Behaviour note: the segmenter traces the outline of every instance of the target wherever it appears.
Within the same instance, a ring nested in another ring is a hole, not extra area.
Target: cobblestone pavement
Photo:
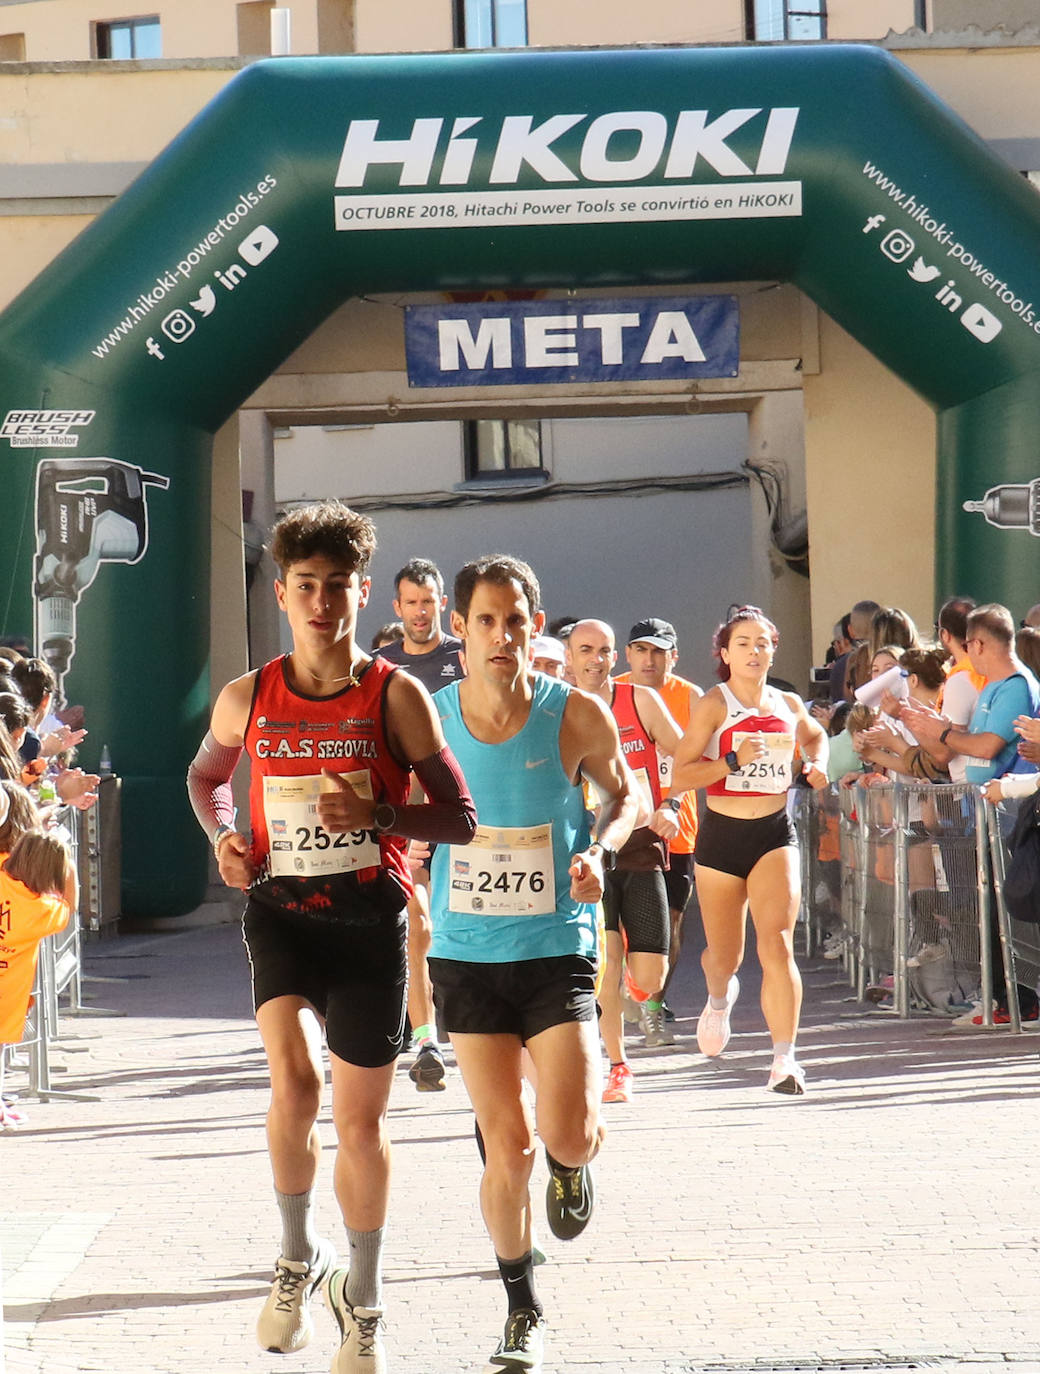
[[[699,1057],[692,1034],[704,987],[691,945],[670,995],[678,1015],[676,1046],[649,1051],[630,1038],[638,1089],[633,1103],[604,1107],[610,1134],[597,1168],[597,1213],[584,1237],[564,1245],[540,1228],[549,1261],[537,1274],[551,1328],[545,1374],[642,1374],[938,1368],[969,1374],[1040,1371],[1040,1204],[1037,1191],[1038,1039],[1000,1031],[955,1031],[944,1021],[920,1017],[908,1023],[856,1006],[835,964],[805,963],[806,1010],[800,1048],[812,1089],[803,1100],[766,1094],[767,1050],[750,955],[731,1048],[714,1063]],[[246,963],[236,927],[224,925],[169,934],[126,936],[86,948],[87,994],[92,1004],[124,1015],[65,1017],[56,1086],[96,1095],[96,1101],[22,1101],[29,1123],[0,1139],[4,1186],[0,1210],[8,1374],[132,1371],[136,1374],[323,1374],[334,1351],[332,1320],[319,1310],[313,1345],[291,1357],[264,1354],[252,1332],[277,1250],[276,1218],[264,1142],[265,1071],[248,999]],[[396,1171],[385,1269],[389,1374],[478,1374],[496,1344],[504,1314],[502,1291],[476,1205],[479,1166],[465,1094],[456,1073],[442,1094],[417,1094],[401,1067],[391,1102]],[[323,1160],[321,1220],[337,1236],[329,1147]],[[326,1147],[333,1141],[327,1109],[320,1125]],[[535,1198],[545,1186],[544,1162],[538,1160]]]

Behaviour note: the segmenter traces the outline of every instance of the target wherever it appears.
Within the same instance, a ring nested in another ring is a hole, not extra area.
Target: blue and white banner
[[[409,385],[415,387],[511,385],[648,380],[675,380],[697,377],[734,377],[739,371],[739,306],[734,295],[505,302],[405,307],[406,350]]]

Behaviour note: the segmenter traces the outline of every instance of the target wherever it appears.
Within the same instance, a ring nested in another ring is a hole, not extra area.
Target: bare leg
[[[748,879],[748,892],[762,970],[761,1005],[773,1042],[793,1044],[797,1036],[802,996],[801,978],[793,955],[793,934],[799,907],[800,878],[797,853],[791,846],[768,852],[757,862]]]
[[[324,1078],[321,1060],[322,1027],[319,1016],[304,998],[284,995],[265,1002],[257,1011],[257,1021],[267,1058],[271,1080],[271,1099],[267,1115],[267,1140],[275,1188],[282,1194],[308,1193],[314,1185],[321,1148],[316,1124]]]
[[[614,931],[606,931],[606,955],[604,963],[604,974],[599,996],[601,1011],[599,1029],[611,1064],[625,1062],[621,988],[622,976],[623,944],[621,935]]]

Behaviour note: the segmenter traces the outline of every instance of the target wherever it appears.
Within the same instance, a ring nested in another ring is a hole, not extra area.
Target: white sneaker
[[[775,1055],[767,1085],[769,1090],[786,1095],[796,1096],[805,1094],[805,1072],[797,1062],[793,1053]]]
[[[309,1310],[310,1299],[336,1261],[335,1250],[323,1241],[317,1257],[310,1265],[280,1257],[276,1263],[276,1277],[257,1323],[257,1339],[261,1349],[275,1353],[292,1353],[307,1346],[313,1333],[313,1325]]]
[[[642,1008],[628,992],[627,990],[622,990],[622,1005],[623,1019],[626,1024],[638,1024],[641,1018],[641,1014]]]
[[[380,1329],[382,1325],[382,1309],[353,1307],[344,1296],[349,1270],[345,1268],[335,1268],[328,1277],[324,1289],[326,1304],[337,1323],[342,1341],[331,1365],[331,1374],[386,1374],[386,1356]]]
[[[958,1028],[968,1028],[981,1023],[983,1004],[981,1000],[973,1000],[970,1009],[952,1020],[949,1025]],[[995,998],[992,1005],[995,1012],[997,1005]]]
[[[730,1039],[730,1017],[732,1009],[739,994],[739,979],[733,974],[727,987],[725,1009],[712,1009],[710,997],[698,1020],[697,1029],[697,1042],[701,1053],[708,1057],[715,1057],[722,1053]]]
[[[647,1047],[672,1046],[675,1038],[665,1019],[664,1006],[652,1010],[645,1003],[641,1009],[640,1026],[644,1036],[644,1042]]]

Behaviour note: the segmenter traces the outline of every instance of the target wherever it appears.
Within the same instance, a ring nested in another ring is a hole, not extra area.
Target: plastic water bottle
[[[99,774],[102,776],[110,776],[113,771],[109,748],[106,744],[102,747],[99,764]]]

